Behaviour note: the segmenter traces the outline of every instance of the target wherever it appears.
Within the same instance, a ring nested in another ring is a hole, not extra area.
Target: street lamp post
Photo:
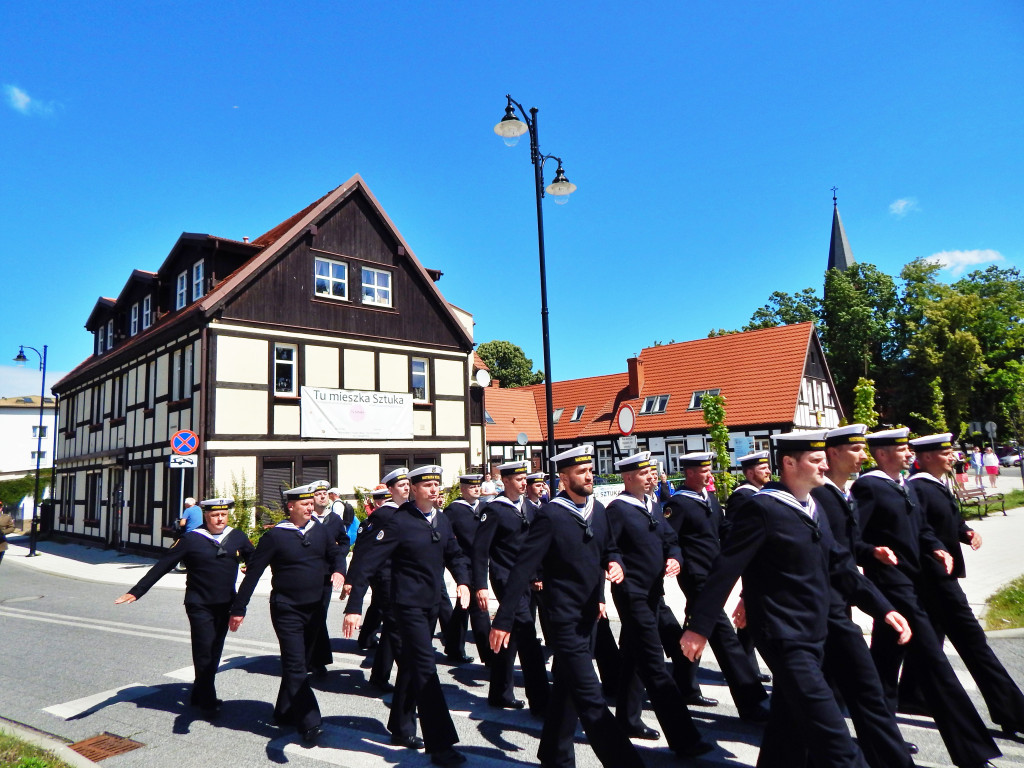
[[[40,483],[40,468],[42,437],[44,426],[45,383],[47,352],[48,346],[44,345],[42,352],[32,347],[21,345],[18,354],[13,361],[22,367],[28,360],[23,351],[27,348],[36,353],[40,360],[40,369],[42,377],[39,411],[39,421],[37,431],[37,443],[35,477],[35,486],[32,519],[30,533],[30,545],[28,557],[37,556],[38,518]]]
[[[551,360],[550,353],[548,305],[547,298],[545,248],[542,202],[545,192],[553,196],[557,204],[566,204],[569,195],[577,189],[565,176],[561,158],[551,155],[544,155],[540,153],[537,126],[537,108],[531,108],[528,115],[522,105],[507,94],[507,105],[504,116],[494,128],[494,132],[501,137],[507,146],[515,146],[524,133],[530,133],[531,159],[534,169],[537,216],[543,346],[545,383],[547,439],[546,444],[547,460],[554,455],[554,433]],[[543,165],[549,159],[554,159],[557,163],[556,175],[552,183],[545,188],[543,176]],[[515,115],[518,108],[522,121]]]

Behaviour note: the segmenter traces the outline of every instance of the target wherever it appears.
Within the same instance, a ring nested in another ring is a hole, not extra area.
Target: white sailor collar
[[[190,533],[198,534],[220,545],[228,534],[234,529],[230,526],[225,526],[224,530],[219,534],[213,534],[208,530],[204,528],[198,528],[194,529]]]
[[[584,520],[589,520],[593,513],[594,505],[594,495],[588,496],[583,509],[579,508],[576,503],[566,496],[563,491],[556,495],[551,501],[571,511],[571,512]]]
[[[651,502],[649,497],[645,497],[643,501],[623,490],[615,499],[643,510],[650,515],[651,509]]]
[[[816,511],[816,505],[812,497],[808,495],[806,506],[798,500],[793,494],[780,488],[762,488],[756,495],[767,495],[790,507],[813,520],[817,518]]]
[[[881,470],[876,469],[865,473],[860,477],[872,477],[886,480],[904,487],[906,482],[901,473],[899,481],[894,480],[890,475]]]
[[[300,528],[292,523],[291,521],[287,520],[279,522],[275,527],[287,530],[293,530],[298,532],[304,536],[313,526],[317,524],[316,521],[311,518],[302,528]]]

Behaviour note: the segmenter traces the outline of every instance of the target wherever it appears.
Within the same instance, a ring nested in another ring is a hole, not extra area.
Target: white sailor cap
[[[633,471],[643,469],[654,466],[650,459],[651,455],[651,451],[643,451],[619,460],[615,462],[614,467],[616,471],[621,472]]]
[[[551,457],[550,461],[555,463],[556,471],[560,471],[571,466],[593,463],[593,446],[589,444],[585,444],[564,451]]]
[[[866,439],[869,446],[894,446],[907,444],[910,430],[906,427],[881,431],[866,435]]]
[[[402,480],[407,479],[409,471],[407,467],[400,467],[390,472],[383,477],[381,482],[388,486],[392,485]]]
[[[382,499],[390,494],[389,490],[385,484],[380,484],[371,491],[372,498],[377,499]]]
[[[461,485],[475,486],[479,486],[482,484],[483,474],[464,474],[459,476],[459,481]]]
[[[827,430],[802,430],[770,435],[777,451],[790,451],[795,452],[824,450],[826,446],[826,438]]]
[[[318,480],[310,483],[310,488],[315,492],[328,491],[331,487],[329,482],[325,480]]]
[[[528,483],[541,483],[546,482],[546,474],[543,472],[534,472],[527,475],[527,479]]]
[[[423,482],[434,481],[441,482],[442,478],[443,468],[437,465],[425,465],[416,468],[408,472],[408,478],[411,483],[415,484]]]
[[[529,470],[529,462],[521,460],[504,463],[497,467],[498,471],[501,476],[520,475],[526,475]]]
[[[867,430],[867,425],[856,423],[828,430],[826,434],[826,446],[830,447],[851,444],[861,444],[865,443],[865,434]]]
[[[295,501],[313,498],[313,489],[311,485],[303,485],[290,489],[282,490],[282,497],[285,502]]]
[[[952,433],[938,433],[917,438],[910,440],[909,444],[913,447],[916,452],[941,451],[952,447]]]
[[[715,456],[714,452],[694,452],[681,455],[678,458],[679,464],[683,467],[710,467]]]
[[[203,511],[220,511],[233,509],[235,505],[235,500],[230,498],[218,498],[214,499],[208,499],[200,501],[199,505]]]
[[[742,469],[748,469],[763,464],[769,464],[769,451],[758,451],[739,457],[736,461]]]
[[[328,493],[330,494],[337,495],[341,496],[341,492],[339,488],[335,487],[332,487],[328,489]]]

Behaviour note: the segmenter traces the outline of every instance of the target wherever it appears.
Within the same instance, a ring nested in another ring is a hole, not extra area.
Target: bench
[[[982,518],[988,514],[990,507],[998,503],[1004,516],[1006,515],[1004,494],[1000,493],[987,493],[984,488],[956,488],[955,493],[962,513],[966,519],[968,507],[976,507],[978,511],[978,519]]]

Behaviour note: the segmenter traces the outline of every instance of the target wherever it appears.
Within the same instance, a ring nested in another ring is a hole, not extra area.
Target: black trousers
[[[682,652],[680,644],[683,630],[677,619],[662,597],[659,603],[659,610],[657,615],[659,636],[665,653],[672,660],[671,673],[676,684],[684,698],[693,695],[694,678],[692,674],[692,665]],[[697,686],[697,693],[701,692]]]
[[[824,643],[776,640],[759,642],[758,649],[773,675],[774,684],[769,720],[766,725],[757,763],[758,768],[790,768],[806,764],[808,758],[820,768],[866,768],[864,757],[850,735],[844,717],[824,676],[823,667],[825,652]]]
[[[925,576],[920,587],[920,596],[940,645],[947,636],[976,683],[985,701],[993,722],[1024,731],[1024,695],[989,646],[984,632],[975,616],[957,579],[947,577],[929,579]],[[923,702],[927,712],[930,708],[922,694],[922,686],[915,669],[905,668],[900,683],[900,702],[917,699]]]
[[[322,619],[319,624],[315,640],[309,650],[308,667],[327,666],[333,663],[333,657],[327,622],[328,610],[334,593],[331,584],[325,584],[322,600]]]
[[[213,709],[216,704],[215,676],[219,665],[228,628],[230,603],[218,604],[200,604],[186,603],[185,608],[191,628],[192,653],[195,677],[190,699],[191,704],[204,709]]]
[[[426,752],[437,752],[452,746],[459,741],[436,670],[433,634],[438,620],[439,604],[427,607],[411,606],[392,606],[398,621],[402,648],[388,728],[394,737],[406,738],[416,735],[415,716],[418,711]]]
[[[594,655],[603,690],[608,697],[616,697],[620,675],[620,651],[607,617],[598,619],[594,633]]]
[[[381,631],[378,645],[375,651],[369,679],[373,683],[380,685],[389,683],[391,672],[397,660],[401,657],[402,641],[393,607],[389,602],[382,606],[382,618]]]
[[[274,713],[277,722],[292,724],[303,731],[320,725],[322,721],[321,714],[307,674],[307,651],[315,641],[321,617],[322,605],[320,601],[302,605],[293,605],[271,600],[270,607],[271,619],[279,641],[281,658],[281,682]]]
[[[593,618],[572,623],[552,620],[547,621],[548,640],[554,654],[553,676],[554,680],[537,755],[545,768],[571,768],[575,767],[574,738],[576,727],[579,721],[597,757],[605,768],[642,768],[643,762],[627,736],[605,704],[600,682],[595,672],[592,645],[594,626]]]
[[[736,636],[736,631],[722,609],[708,638],[708,644],[712,650],[729,687],[735,704],[740,711],[759,704],[769,697],[757,677],[757,671]],[[677,579],[688,602],[695,600],[703,588],[705,579],[681,574]],[[699,662],[690,662],[684,658],[681,663],[687,672],[688,686],[681,691],[685,697],[701,695],[697,677]]]
[[[508,646],[492,656],[489,664],[490,682],[488,697],[489,703],[498,705],[515,699],[514,686],[514,662],[518,654],[524,679],[524,687],[531,712],[542,715],[548,704],[550,689],[543,650],[536,629],[536,617],[531,590],[519,596]],[[516,597],[507,595],[502,581],[492,579],[492,585],[500,603]]]
[[[889,711],[879,678],[861,630],[850,618],[829,617],[826,642],[824,669],[827,678],[840,693],[847,706],[858,736],[858,742],[870,768],[904,768],[914,765],[893,713]]]
[[[362,624],[357,638],[357,642],[360,647],[368,647],[373,636],[382,625],[383,613],[381,606],[381,602],[376,591],[371,592],[371,601],[366,610]]]
[[[474,642],[477,648],[481,663],[488,663],[491,655],[489,644],[490,618],[486,611],[481,611],[474,595],[470,598],[469,609],[463,609],[456,599],[453,608],[453,612],[444,633],[444,651],[446,655],[453,657],[461,657],[465,652],[467,629],[471,627]]]
[[[896,609],[909,622],[913,635],[906,647],[898,645],[896,632],[882,621],[875,621],[872,634],[871,655],[877,669],[890,712],[896,714],[898,700],[898,682],[900,666],[906,660],[906,668],[916,675],[927,698],[933,718],[953,762],[959,766],[974,766],[1001,754],[949,662],[912,584],[877,584]]]
[[[616,718],[624,728],[636,727],[635,708],[631,713],[628,701],[634,678],[638,676],[649,696],[652,705],[670,748],[679,749],[693,745],[700,737],[676,683],[668,672],[658,630],[658,617],[661,601],[661,594],[638,595],[614,588],[612,592],[622,625],[620,637],[621,665],[617,697]]]

